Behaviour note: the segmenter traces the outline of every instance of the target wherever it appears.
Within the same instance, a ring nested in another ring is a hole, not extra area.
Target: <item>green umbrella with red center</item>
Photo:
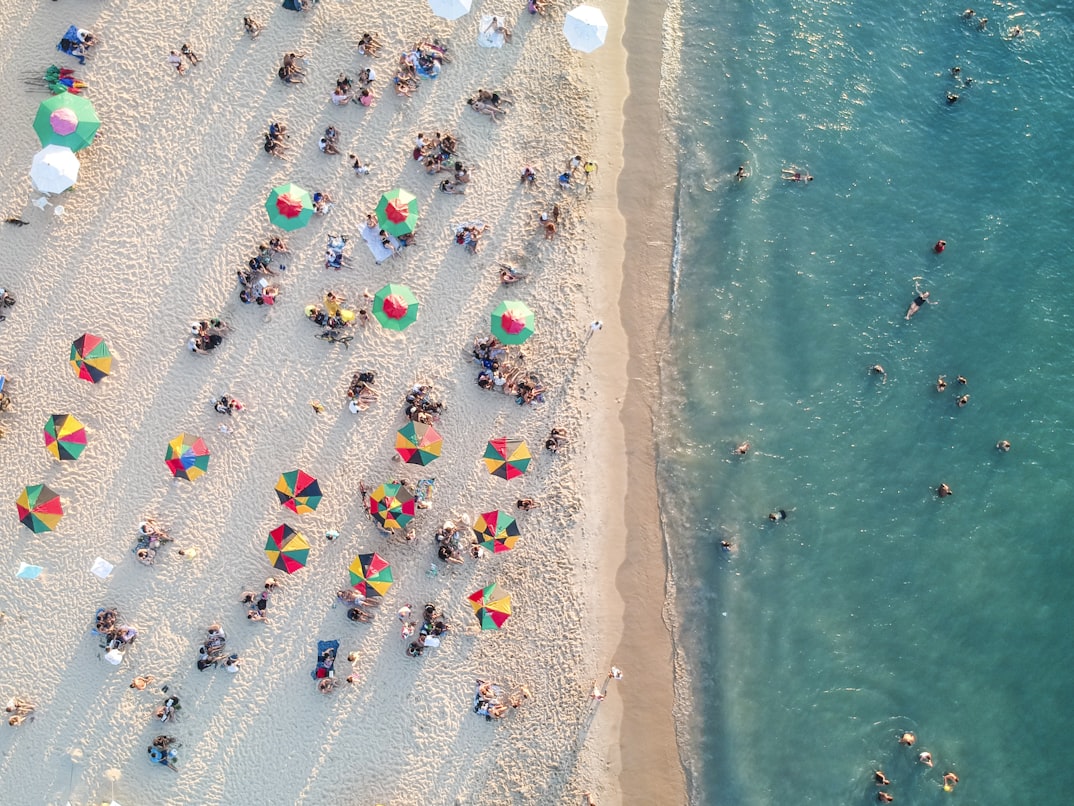
[[[418,218],[418,202],[414,195],[403,189],[395,189],[383,195],[376,209],[377,220],[382,230],[394,236],[407,235],[415,230]]]
[[[419,304],[417,299],[409,287],[395,284],[388,284],[377,292],[373,302],[373,314],[384,328],[402,331],[410,326],[416,319],[418,312]]]
[[[90,100],[79,95],[63,92],[47,99],[40,104],[34,120],[33,127],[38,136],[42,146],[55,145],[67,147],[76,152],[88,146],[93,140],[96,133],[100,126],[100,121]]]
[[[287,183],[274,188],[269,195],[265,205],[271,223],[280,228],[289,231],[296,230],[306,225],[314,214],[313,202],[309,192],[293,183]]]
[[[500,341],[505,344],[522,344],[534,333],[534,315],[532,311],[524,302],[509,300],[500,303],[491,314],[491,326],[492,334]]]

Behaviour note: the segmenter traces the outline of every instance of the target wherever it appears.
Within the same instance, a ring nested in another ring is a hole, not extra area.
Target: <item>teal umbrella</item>
[[[394,236],[409,234],[415,230],[418,217],[418,205],[417,200],[410,192],[400,189],[395,189],[383,195],[376,209],[377,218],[381,229]]]
[[[373,314],[385,329],[403,330],[410,326],[417,318],[419,304],[417,299],[409,287],[395,284],[388,284],[377,292],[373,305]]]
[[[265,206],[272,224],[284,230],[291,231],[296,230],[306,225],[314,215],[314,206],[309,192],[292,183],[288,183],[274,188],[269,195]]]
[[[55,145],[67,147],[76,152],[91,144],[100,125],[100,121],[91,101],[81,96],[65,92],[50,97],[39,105],[33,124],[42,146]]]

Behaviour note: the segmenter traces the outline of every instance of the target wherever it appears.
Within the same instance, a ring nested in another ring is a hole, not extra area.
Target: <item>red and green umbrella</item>
[[[376,209],[377,220],[382,229],[393,236],[405,235],[413,232],[416,227],[418,216],[418,202],[414,195],[405,190],[395,189],[383,194]]]
[[[395,284],[388,284],[378,291],[373,301],[373,311],[374,315],[383,327],[394,330],[403,330],[410,326],[417,318],[419,304],[417,299],[409,287]]]
[[[286,524],[282,524],[270,532],[264,551],[273,567],[291,574],[304,567],[307,563],[310,545],[301,533]]]
[[[362,595],[368,597],[379,597],[386,593],[393,583],[393,578],[390,564],[374,552],[357,556],[349,567],[351,585]]]
[[[282,474],[274,488],[281,504],[298,514],[310,513],[316,510],[321,501],[322,495],[317,479],[302,471],[297,469]]]
[[[534,315],[531,309],[520,301],[508,300],[500,303],[491,314],[491,326],[492,334],[504,344],[522,344],[534,333]]]
[[[511,614],[511,603],[510,596],[502,592],[495,582],[471,594],[467,598],[483,630],[499,630]]]
[[[76,460],[85,449],[87,442],[87,437],[84,425],[71,414],[54,414],[47,420],[43,430],[45,447],[52,455],[61,460]]]
[[[287,183],[274,188],[269,195],[265,205],[271,224],[288,231],[296,230],[306,225],[310,220],[314,213],[313,201],[309,192],[292,183]]]
[[[205,473],[207,469],[210,457],[208,449],[202,438],[182,433],[169,442],[166,450],[165,463],[175,477],[193,481]]]
[[[15,501],[20,522],[35,534],[54,530],[64,514],[60,496],[45,485],[33,485],[25,487]]]
[[[54,145],[66,147],[76,152],[88,146],[93,140],[100,125],[100,121],[90,100],[82,96],[64,92],[50,97],[39,105],[33,124],[42,146]]]
[[[69,361],[76,371],[79,378],[96,384],[111,372],[112,356],[106,344],[100,337],[86,333],[75,340],[72,344]]]
[[[407,488],[401,484],[381,484],[370,495],[370,514],[386,529],[392,530],[401,528],[412,520],[416,512],[416,501]]]
[[[503,437],[495,439],[489,441],[483,458],[490,474],[506,479],[512,479],[523,475],[526,471],[532,458],[529,448],[523,440]]]
[[[516,519],[507,513],[498,510],[479,515],[473,526],[473,531],[480,545],[492,553],[498,553],[505,552],[513,548],[520,534]]]
[[[430,425],[414,421],[410,421],[398,431],[395,446],[396,450],[406,463],[426,466],[442,454],[442,438],[436,430]]]

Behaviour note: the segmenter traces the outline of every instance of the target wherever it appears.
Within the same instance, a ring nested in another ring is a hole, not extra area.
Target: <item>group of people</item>
[[[481,389],[498,391],[515,397],[517,405],[529,404],[533,405],[544,402],[544,388],[537,376],[531,373],[521,365],[521,354],[513,359],[508,353],[508,348],[492,335],[475,341],[472,353],[474,361],[482,366],[475,381]]]
[[[237,271],[237,278],[239,286],[239,299],[243,304],[274,305],[280,290],[273,279],[277,276],[271,265],[274,260],[278,260],[279,254],[288,254],[288,248],[284,241],[277,236],[273,236],[268,242],[259,244],[257,254],[250,258],[245,267]],[[286,271],[286,265],[280,263],[279,270]]]
[[[80,64],[84,64],[89,51],[97,42],[96,37],[90,32],[71,24],[64,34],[56,48],[60,51],[78,59]]]
[[[234,653],[228,654],[226,647],[226,636],[219,624],[215,623],[208,627],[206,639],[198,649],[198,657],[196,665],[200,672],[210,667],[217,667],[222,663],[229,674],[238,672],[241,661],[239,655]]]
[[[204,354],[216,349],[223,341],[224,335],[230,332],[230,327],[224,322],[218,318],[212,318],[208,320],[202,320],[192,323],[190,327],[191,335],[187,343],[187,348],[190,352]]]
[[[458,564],[464,564],[464,554],[468,553],[476,559],[481,556],[481,548],[477,545],[472,530],[464,522],[461,528],[452,520],[447,520],[436,530],[435,537],[437,557],[444,563]]]
[[[306,79],[306,74],[300,62],[304,62],[306,55],[305,53],[299,53],[289,52],[284,55],[282,61],[281,65],[277,72],[279,78],[285,83],[289,84],[304,83]]]
[[[339,106],[349,104],[352,100],[356,100],[363,106],[368,107],[372,105],[373,97],[370,88],[375,80],[376,76],[374,68],[370,66],[361,70],[358,75],[356,88],[354,82],[344,73],[340,73],[337,78],[335,88],[330,96],[330,100],[333,105]]]
[[[147,749],[149,758],[152,763],[163,765],[174,771],[178,771],[176,764],[178,756],[176,749],[182,745],[174,737],[163,735],[157,735]]]
[[[894,801],[894,796],[885,788],[891,786],[892,782],[881,769],[873,771],[872,781],[878,788],[876,801],[883,803],[889,803]],[[943,774],[941,781],[941,787],[946,792],[952,792],[959,781],[958,775],[952,771],[948,771]],[[898,744],[908,747],[914,746],[918,740],[913,732],[905,731],[898,738]],[[931,769],[935,765],[931,752],[923,751],[917,755],[917,761]]]
[[[355,414],[366,409],[380,396],[374,385],[376,374],[372,371],[360,371],[352,375],[346,394],[349,410]]]
[[[511,709],[516,709],[532,696],[528,686],[518,686],[508,694],[501,685],[477,679],[475,685],[473,708],[474,713],[485,717],[487,721],[503,718]]]
[[[278,586],[278,582],[270,576],[265,582],[262,590],[258,592],[250,591],[244,591],[240,600],[241,604],[248,605],[247,619],[251,621],[264,621],[267,616],[267,607],[270,595]]]
[[[268,155],[284,159],[289,148],[287,128],[285,124],[274,121],[270,121],[267,130],[264,134],[264,150]]]
[[[435,603],[427,603],[423,609],[422,623],[415,638],[407,644],[406,654],[411,657],[421,657],[426,647],[438,647],[444,634],[448,632],[450,628],[439,608]],[[399,617],[403,624],[402,636],[404,641],[412,635],[417,623],[409,620],[410,610],[408,605],[399,611]]]
[[[122,623],[117,608],[99,608],[96,612],[93,633],[99,636],[101,640],[100,647],[106,651],[106,657],[116,663],[122,659],[122,655],[134,642],[138,635],[137,629],[130,625]]]
[[[432,396],[432,386],[419,384],[411,388],[407,394],[405,400],[404,413],[409,420],[426,424],[433,422],[439,419],[445,408],[445,404]]]
[[[421,161],[427,175],[436,175],[445,170],[445,165],[451,165],[457,163],[457,153],[459,146],[459,141],[453,134],[436,132],[427,137],[422,131],[416,135],[412,156],[415,161]],[[469,172],[465,171],[465,181],[469,182]]]
[[[489,228],[486,223],[478,221],[461,224],[454,228],[455,243],[463,246],[471,254],[476,254],[480,246],[482,236]]]
[[[154,564],[158,552],[161,546],[173,541],[167,532],[151,518],[139,523],[138,536],[135,546],[132,550],[141,564],[149,566]]]
[[[412,49],[401,54],[398,63],[398,68],[393,80],[396,92],[400,96],[411,97],[418,87],[421,77],[434,79],[439,76],[444,62],[448,60],[446,47],[434,39],[431,43],[424,40],[417,42]]]
[[[378,607],[380,603],[378,598],[364,595],[354,588],[343,588],[336,591],[337,601],[347,607],[347,616],[349,621],[367,623],[372,621],[375,614],[368,609],[372,607]]]
[[[7,721],[10,726],[17,727],[28,721],[33,721],[36,706],[32,703],[17,697],[13,697],[7,701],[5,709],[6,713],[9,714]]]
[[[186,71],[186,67],[183,60],[184,56],[191,66],[196,66],[200,61],[200,57],[198,57],[188,45],[184,43],[179,51],[171,50],[168,59],[169,64],[181,75],[185,75]]]

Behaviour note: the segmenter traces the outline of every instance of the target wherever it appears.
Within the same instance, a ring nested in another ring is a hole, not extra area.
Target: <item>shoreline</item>
[[[604,560],[617,564],[615,574],[603,580],[605,589],[598,625],[617,619],[618,639],[611,651],[611,662],[625,670],[617,701],[610,697],[602,706],[614,705],[618,747],[612,747],[607,765],[617,776],[621,803],[686,803],[686,779],[678,748],[675,720],[675,655],[668,615],[669,562],[659,518],[653,409],[660,400],[658,344],[666,343],[675,200],[670,186],[653,185],[636,172],[626,172],[625,165],[675,165],[665,137],[663,108],[657,103],[637,99],[660,99],[663,52],[663,18],[668,7],[663,3],[631,3],[618,17],[623,35],[619,46],[603,54],[600,63],[605,90],[599,94],[598,118],[615,117],[616,126],[600,128],[601,152],[619,156],[614,210],[594,209],[595,214],[616,236],[615,244],[600,247],[601,270],[598,284],[615,294],[621,328],[605,329],[594,342],[594,371],[599,384],[618,405],[618,416],[600,427],[619,438],[605,450],[602,464],[605,486],[622,493],[622,504],[605,521]],[[665,266],[663,291],[648,268]],[[653,219],[667,229],[653,238]]]

